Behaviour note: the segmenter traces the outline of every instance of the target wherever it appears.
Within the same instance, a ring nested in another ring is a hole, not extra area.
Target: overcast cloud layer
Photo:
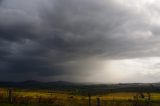
[[[160,24],[160,5],[157,0],[139,0],[135,1],[127,0],[1,0],[0,3],[0,73],[0,80],[15,80],[15,81],[32,79],[39,80],[54,80],[85,81],[92,81],[91,79],[87,80],[87,77],[94,73],[95,74],[100,73],[101,67],[104,60],[107,66],[107,62],[115,60],[119,60],[141,58],[160,57],[160,30],[159,32]],[[106,77],[109,77],[106,67]]]

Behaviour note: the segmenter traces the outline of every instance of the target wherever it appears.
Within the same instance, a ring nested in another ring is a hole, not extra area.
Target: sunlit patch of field
[[[38,92],[39,91],[36,92],[32,91],[24,92],[26,91],[17,92],[19,91],[15,92],[14,91],[13,95],[25,97],[29,97],[27,96],[35,98],[40,97],[46,98],[55,96],[59,98],[67,98],[65,97],[70,96],[72,95],[67,92],[61,92],[57,91],[53,92],[49,93],[51,92],[40,92],[42,91]]]
[[[99,97],[104,99],[105,100],[114,100],[112,99],[117,100],[126,100],[133,99],[133,95],[134,96],[138,93],[134,92],[119,92],[115,93],[111,93],[100,95],[96,95]],[[146,95],[146,94],[145,93],[145,95]],[[160,94],[159,95],[160,97]],[[95,97],[96,99],[96,96]]]
[[[119,92],[117,93],[111,93],[99,95],[93,96],[93,99],[96,99],[98,97],[103,98],[103,100],[114,100],[112,99],[117,100],[124,100],[133,99],[133,96],[137,94],[134,92]]]
[[[160,93],[151,93],[151,99],[153,100],[160,101]]]

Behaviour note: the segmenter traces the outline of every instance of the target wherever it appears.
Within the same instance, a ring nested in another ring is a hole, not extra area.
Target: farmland
[[[159,84],[106,84],[79,84],[64,82],[40,83],[42,82],[26,81],[28,82],[14,83],[10,83],[12,82],[6,83],[7,82],[2,83],[1,81],[0,86],[0,106],[159,106],[160,104],[160,99]]]
[[[88,101],[89,103],[89,97],[84,95],[77,95],[72,92],[68,91],[57,91],[39,90],[35,90],[17,89],[13,89],[12,92],[12,103],[9,103],[8,98],[8,89],[6,88],[1,88],[0,91],[0,106],[41,106],[45,105],[46,106],[89,106]],[[101,99],[98,101],[100,102],[99,106],[134,106],[134,104],[134,102],[137,102],[145,104],[146,105],[144,105],[140,105],[141,106],[151,106],[146,104],[148,103],[148,100],[147,93],[143,93],[144,98],[139,97],[139,100],[136,101],[134,98],[138,93],[134,92],[114,92],[112,93],[106,93],[98,95],[93,95],[90,97],[91,101],[91,106],[98,106],[97,101],[97,99]],[[160,102],[160,93],[150,93],[150,98],[151,100],[149,101],[153,106],[159,106]],[[137,105],[135,105],[135,106],[140,106]]]

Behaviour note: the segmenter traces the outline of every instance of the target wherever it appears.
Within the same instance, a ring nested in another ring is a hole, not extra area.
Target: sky
[[[63,81],[82,82],[111,83],[134,83],[141,82],[145,83],[156,82],[160,82],[160,8],[160,4],[158,0],[0,0],[0,74],[0,81],[21,81],[28,80],[51,81],[55,81],[59,80]]]

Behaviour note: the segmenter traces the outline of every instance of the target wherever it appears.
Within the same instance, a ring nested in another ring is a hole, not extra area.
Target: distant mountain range
[[[58,90],[63,90],[78,91],[76,90],[83,92],[110,92],[125,91],[131,92],[129,91],[140,92],[160,92],[160,83],[129,83],[111,84],[91,84],[75,83],[63,81],[47,82],[43,82],[32,80],[27,80],[29,81],[17,82],[5,82],[1,81],[0,83],[0,87],[15,88],[32,89],[41,89]]]
[[[34,80],[26,80],[28,81],[18,82],[13,82],[5,81],[7,82],[3,81],[0,81],[0,87],[4,87],[17,88],[32,88],[30,89],[34,88],[32,89],[37,88],[41,88],[44,89],[42,88],[47,89],[51,88],[55,88],[59,87],[57,88],[64,86],[65,87],[69,86],[73,86],[77,84],[75,84],[70,82],[62,81],[48,82],[42,82]]]

